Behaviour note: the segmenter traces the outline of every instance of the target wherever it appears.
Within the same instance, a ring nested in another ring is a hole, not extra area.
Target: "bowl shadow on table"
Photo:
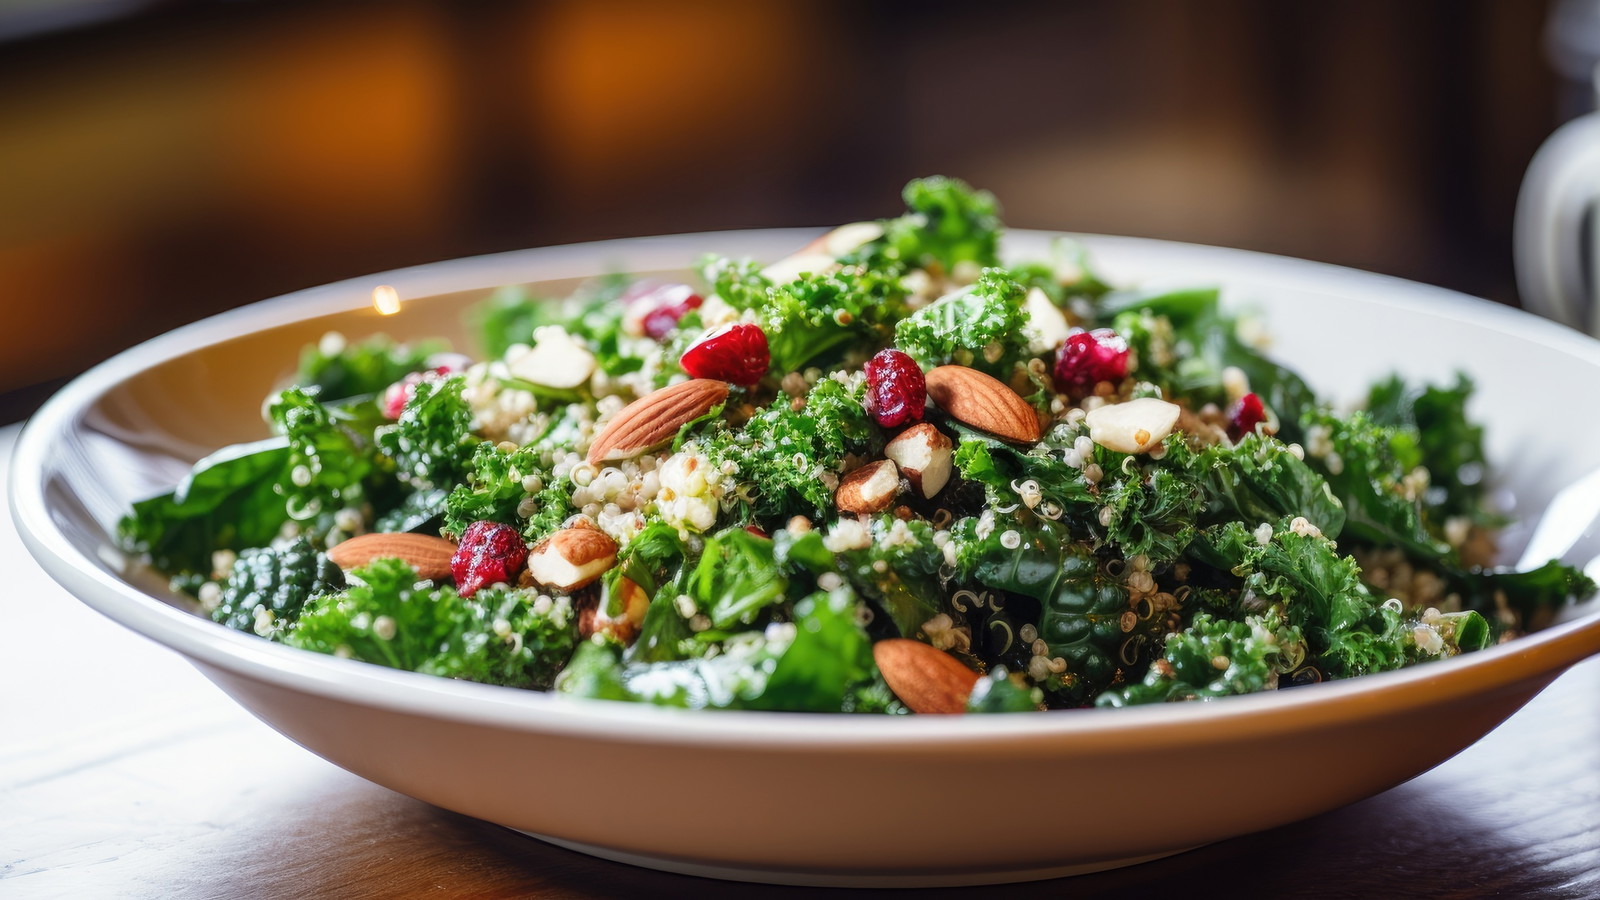
[[[1298,897],[1458,897],[1464,883],[1487,895],[1538,896],[1572,887],[1574,873],[1569,866],[1528,864],[1526,846],[1517,845],[1497,829],[1498,817],[1457,812],[1438,785],[1422,779],[1349,807],[1265,833],[1237,838],[1137,866],[1070,878],[1004,886],[1011,897],[1145,898],[1176,889],[1213,885],[1248,896],[1288,895]],[[740,884],[658,872],[594,859],[484,823],[440,811],[439,831],[474,846],[481,859],[516,871],[526,886],[561,896],[696,897],[803,896],[825,893],[819,889]],[[971,897],[996,887],[917,890],[917,896]],[[854,891],[854,895],[908,896],[901,890]]]

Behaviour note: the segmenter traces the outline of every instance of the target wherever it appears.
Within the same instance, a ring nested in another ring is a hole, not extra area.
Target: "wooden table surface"
[[[407,798],[342,771],[290,742],[242,711],[181,658],[89,611],[51,581],[23,551],[8,514],[0,525],[0,559],[13,574],[0,598],[0,897],[388,897],[392,896],[603,897],[796,895],[803,889],[757,887],[665,874],[585,857]],[[1146,897],[1164,893],[1201,897],[1203,884],[1218,885],[1238,897],[1310,898],[1439,897],[1600,898],[1600,659],[1573,669],[1484,740],[1433,771],[1377,797],[1313,819],[1132,868],[1005,889],[1011,896]],[[1315,778],[1286,761],[1262,760],[1264,777]],[[0,458],[8,463],[15,427],[0,430]],[[982,896],[993,888],[926,892]]]

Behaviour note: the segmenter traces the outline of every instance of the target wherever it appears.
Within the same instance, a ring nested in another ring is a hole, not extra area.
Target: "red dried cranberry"
[[[1072,393],[1087,394],[1101,381],[1118,382],[1127,376],[1129,351],[1126,340],[1111,329],[1103,328],[1090,331],[1074,329],[1059,349],[1055,369],[1057,388]]]
[[[452,572],[460,597],[470,597],[481,588],[498,583],[512,583],[527,561],[529,548],[517,530],[505,524],[489,521],[478,521],[469,526],[464,532],[451,561]]]
[[[864,368],[867,387],[865,401],[866,409],[882,427],[890,428],[923,418],[926,401],[926,384],[923,372],[907,354],[893,349],[886,349],[879,352],[866,363]]]
[[[1251,392],[1244,395],[1231,404],[1228,410],[1228,434],[1231,440],[1237,442],[1246,435],[1253,433],[1258,425],[1267,419],[1263,402],[1257,394]]]
[[[766,336],[760,328],[751,324],[734,324],[714,330],[693,345],[681,356],[680,363],[685,371],[693,377],[719,380],[750,387],[760,381],[769,368],[771,359]]]
[[[641,319],[641,327],[645,335],[658,341],[667,336],[688,312],[701,306],[704,300],[687,285],[677,284],[655,285],[651,290],[634,297],[633,302],[640,304],[646,310]]]

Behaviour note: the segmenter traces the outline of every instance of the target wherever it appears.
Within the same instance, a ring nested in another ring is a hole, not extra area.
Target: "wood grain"
[[[0,558],[17,577],[0,596],[0,897],[263,898],[441,896],[549,898],[804,895],[803,889],[763,888],[671,875],[600,861],[411,800],[337,769],[256,722],[175,655],[114,625],[71,599],[26,558],[8,516],[0,524]],[[1433,771],[1377,797],[1311,820],[1128,869],[1004,889],[1007,896],[1139,898],[1168,894],[1194,896],[1207,884],[1238,895],[1290,898],[1593,898],[1600,890],[1600,659],[1578,666],[1486,739]],[[1296,779],[1315,778],[1288,760],[1263,759],[1255,790],[1292,790]],[[974,794],[972,814],[1022,815],[1023,803]],[[934,896],[990,896],[994,888],[922,892]],[[0,459],[9,460],[13,428],[0,430]],[[609,799],[626,816],[626,795]]]

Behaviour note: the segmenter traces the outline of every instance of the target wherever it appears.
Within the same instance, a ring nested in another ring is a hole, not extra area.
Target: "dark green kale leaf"
[[[346,585],[342,571],[302,536],[279,548],[248,549],[239,554],[221,590],[219,603],[211,612],[212,619],[232,629],[256,633],[271,639],[279,639],[285,630],[292,627],[306,602],[313,597],[342,589]]]
[[[338,655],[404,670],[524,688],[547,688],[578,642],[576,616],[567,597],[541,600],[529,589],[489,588],[465,600],[451,587],[419,587],[416,569],[398,559],[380,559],[352,573],[359,581],[344,591],[311,598],[283,640],[294,647]]]
[[[413,490],[449,488],[460,482],[471,465],[479,439],[471,432],[472,412],[463,394],[466,379],[456,376],[440,381],[422,381],[415,386],[415,393],[393,425],[379,430],[376,436],[378,447],[393,460],[397,477]]]
[[[1306,459],[1324,478],[1344,508],[1347,520],[1341,535],[1359,543],[1398,547],[1418,561],[1442,561],[1453,554],[1430,528],[1421,492],[1408,487],[1405,479],[1422,461],[1415,434],[1399,428],[1380,426],[1363,411],[1341,418],[1321,408],[1308,413],[1302,419],[1312,436]]]
[[[287,440],[281,437],[259,442],[230,446],[199,461],[174,491],[138,502],[117,525],[119,545],[130,552],[148,555],[154,567],[170,573],[210,572],[212,552],[222,549],[240,550],[268,545],[278,534],[287,516],[277,484],[286,474],[290,453]]]
[[[1477,523],[1491,527],[1505,524],[1504,518],[1484,508],[1487,462],[1483,447],[1483,427],[1470,421],[1465,410],[1474,387],[1471,379],[1459,372],[1453,386],[1408,386],[1397,374],[1372,386],[1366,402],[1366,411],[1375,424],[1414,432],[1422,463],[1430,473],[1427,502],[1439,520],[1449,516],[1465,516]]]
[[[773,537],[775,560],[792,577],[803,573],[810,584],[827,572],[843,577],[857,593],[891,621],[898,633],[909,638],[917,634],[923,624],[940,613],[946,593],[938,576],[944,560],[942,549],[934,542],[932,525],[923,519],[905,521],[884,513],[871,521],[868,546],[833,552],[826,548],[821,531],[808,531],[798,535],[780,528]]]
[[[969,366],[1003,378],[1009,374],[1014,363],[1026,357],[1029,340],[1026,329],[1028,318],[1024,303],[1026,289],[1001,269],[986,269],[970,289],[947,296],[906,316],[895,326],[894,344],[925,369],[951,363]]]
[[[1299,414],[1316,406],[1316,395],[1298,375],[1274,362],[1238,336],[1238,318],[1222,313],[1216,288],[1199,288],[1160,292],[1115,292],[1102,297],[1098,321],[1106,322],[1128,342],[1136,360],[1133,376],[1161,387],[1165,396],[1185,397],[1196,407],[1209,402],[1225,408],[1229,399],[1222,380],[1222,372],[1231,365],[1246,374],[1251,389],[1278,418],[1278,435],[1286,441],[1300,441],[1304,427]]]
[[[1183,446],[1169,446],[1169,461],[1192,455],[1191,467],[1199,474],[1206,499],[1206,509],[1200,523],[1211,526],[1232,518],[1249,523],[1274,522],[1286,517],[1303,516],[1327,537],[1338,538],[1346,518],[1345,509],[1322,476],[1278,439],[1257,434],[1246,435],[1235,447],[1217,443],[1196,453]]]
[[[1120,678],[1140,670],[1165,626],[1159,614],[1140,618],[1130,605],[1127,587],[1102,571],[1098,559],[1089,547],[1072,539],[1063,525],[1018,511],[1010,516],[997,517],[990,528],[971,518],[959,520],[950,532],[957,543],[955,574],[960,581],[1021,595],[1039,601],[1038,637],[1047,643],[1051,656],[1065,660],[1066,671],[1052,674],[1043,685],[1046,692],[1074,705],[1086,704]]]
[[[439,340],[413,344],[396,342],[384,335],[376,335],[354,344],[309,344],[302,352],[293,385],[315,395],[323,403],[335,403],[351,398],[378,394],[407,375],[427,368],[429,356],[448,349],[448,345]]]
[[[1487,622],[1475,611],[1445,615],[1439,622],[1441,653],[1432,653],[1415,642],[1416,621],[1404,619],[1398,604],[1380,603],[1361,579],[1359,568],[1352,557],[1342,556],[1333,542],[1323,537],[1296,532],[1281,521],[1264,543],[1254,532],[1236,521],[1204,531],[1196,544],[1199,559],[1242,579],[1241,603],[1261,602],[1251,598],[1274,598],[1281,601],[1286,620],[1306,637],[1315,667],[1329,677],[1340,678],[1393,669],[1437,655],[1480,649],[1490,632]]]

